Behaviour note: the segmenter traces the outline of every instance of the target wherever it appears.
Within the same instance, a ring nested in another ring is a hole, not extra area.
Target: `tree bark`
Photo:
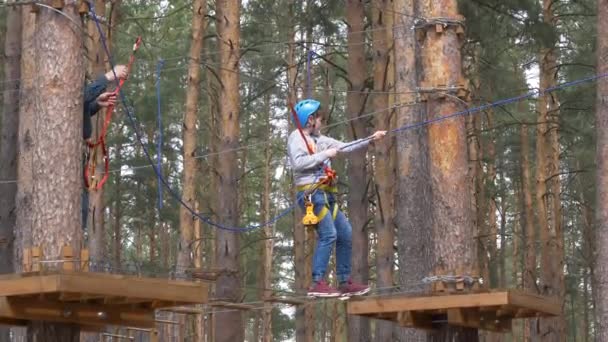
[[[105,206],[104,195],[104,187],[98,190],[92,189],[85,189],[82,191],[89,191],[89,202],[87,220],[86,224],[88,241],[87,245],[89,250],[91,260],[99,262],[106,258],[106,241],[104,213]],[[101,36],[94,20],[89,20],[87,24],[88,39],[85,40],[86,47],[88,54],[88,67],[90,78],[95,79],[98,75],[103,74],[105,67],[105,53],[102,47]],[[94,116],[95,123],[93,127],[92,137],[93,141],[97,141],[98,135],[101,131],[105,115],[105,109],[104,109]],[[102,175],[104,162],[102,153],[95,153],[97,169],[95,174]],[[96,13],[105,13],[105,5],[103,0],[96,0],[94,3]]]
[[[205,25],[206,0],[196,0],[193,4],[192,31],[192,37],[189,55],[188,76],[188,85],[186,97],[186,111],[182,128],[183,144],[183,156],[184,168],[182,181],[183,185],[182,201],[194,209],[196,198],[196,177],[197,162],[194,158],[196,153],[198,107],[200,87],[200,58],[203,47],[203,37]],[[191,258],[193,239],[194,217],[186,208],[180,206],[180,238],[178,246],[178,258],[177,262],[178,272],[184,272],[188,268],[193,267]]]
[[[219,100],[220,108],[220,139],[219,152],[224,154],[219,160],[219,187],[220,193],[218,209],[218,215],[227,226],[238,226],[238,185],[237,181],[238,173],[238,161],[235,149],[239,142],[239,80],[240,36],[240,2],[220,0],[217,3],[217,26],[220,63],[223,67],[218,71],[222,83]],[[216,263],[223,271],[216,281],[216,296],[228,301],[239,302],[241,298],[239,268],[239,242],[238,233],[231,232],[224,230],[218,230],[216,237]],[[236,311],[215,313],[215,340],[219,342],[242,341],[244,336],[241,312]]]
[[[0,273],[13,273],[13,237],[16,220],[16,213],[15,198],[17,191],[17,152],[19,121],[19,106],[21,74],[21,32],[22,12],[20,6],[9,7],[6,19],[7,30],[5,44],[5,88],[3,96],[3,106],[0,139],[0,162],[2,166],[0,170],[0,187],[1,191],[0,200]]]
[[[274,171],[271,166],[272,156],[272,147],[271,143],[272,137],[271,109],[270,96],[265,96],[264,100],[266,117],[266,136],[268,142],[265,148],[265,168],[262,199],[262,222],[269,222],[271,215],[271,196],[272,188],[271,179]],[[272,269],[274,238],[274,225],[268,225],[263,228],[263,242],[261,245],[261,251],[260,294],[260,298],[265,299],[272,295]],[[261,342],[273,342],[272,325],[272,307],[271,303],[265,302],[260,317],[260,323],[262,335]]]
[[[394,240],[394,152],[393,148],[395,141],[387,138],[375,143],[375,188],[376,206],[375,225],[377,237],[376,256],[376,271],[377,279],[376,286],[380,293],[388,293],[393,285],[394,252],[393,248]],[[375,120],[375,130],[389,130],[391,118],[394,112],[389,107],[389,95],[388,90],[389,66],[393,61],[389,59],[389,44],[392,44],[392,30],[387,30],[388,24],[392,24],[392,2],[388,0],[374,0],[372,10],[373,32],[372,36],[373,42],[373,80],[372,111],[376,113]],[[376,323],[375,341],[391,341],[393,333],[393,324],[379,319]]]
[[[311,277],[306,271],[306,231],[299,218],[301,216],[294,214],[293,219],[294,262],[294,272],[295,282],[294,286],[296,291],[305,293]],[[294,25],[290,25],[288,36],[288,49],[286,58],[288,66],[287,74],[288,88],[288,103],[295,106],[297,99],[297,89],[296,85],[297,79],[297,68],[295,56],[295,21]],[[313,308],[310,306],[297,306],[295,315],[296,319],[295,326],[296,342],[312,342],[313,338],[312,333],[314,328],[310,323],[310,318],[313,317]],[[295,12],[296,0],[292,0],[289,4],[289,17],[293,18]],[[296,199],[295,189],[293,186],[290,191],[290,197],[294,202]]]
[[[0,172],[0,273],[14,273],[13,257],[14,234],[16,219],[17,171],[17,152],[19,125],[19,104],[21,75],[20,64],[21,60],[22,26],[22,11],[20,6],[7,8],[6,21],[6,39],[4,45],[5,63],[4,70],[5,88],[3,96],[3,106],[0,136]],[[10,327],[0,327],[0,342],[10,342]]]
[[[47,9],[41,8],[36,19],[35,47],[36,51],[34,61],[37,78],[34,90],[34,109],[33,130],[29,133],[35,136],[32,157],[33,173],[30,211],[19,211],[17,215],[31,215],[31,230],[23,232],[31,237],[31,244],[40,246],[44,257],[51,259],[61,259],[60,252],[62,247],[67,245],[72,247],[75,255],[79,255],[82,242],[81,215],[81,161],[80,146],[82,131],[82,121],[84,69],[81,53],[82,41],[81,28],[71,21],[79,22],[79,15],[75,4],[65,4],[62,13],[73,20],[68,20]],[[28,326],[28,341],[78,341],[80,333],[79,326],[32,321]]]
[[[434,272],[443,271],[473,273],[477,273],[476,254],[476,245],[473,238],[474,232],[468,174],[465,120],[461,117],[432,124],[428,128],[431,186],[433,201],[431,209],[433,219],[432,228],[434,239],[432,247],[434,254],[432,259]],[[424,73],[423,81],[426,86],[433,88],[443,85],[458,85],[463,83],[461,53],[461,38],[457,32],[459,26],[451,25],[443,28],[442,32],[437,32],[435,25],[425,26],[421,52]],[[437,90],[430,93],[427,99],[427,114],[432,120],[462,110],[462,102],[450,96],[443,96]],[[421,16],[427,18],[458,18],[457,2],[453,0],[428,0],[423,2]],[[478,341],[477,329],[469,328],[457,328],[444,325],[437,332],[431,333],[431,341]]]
[[[559,105],[555,93],[546,93],[539,96],[537,128],[537,191],[536,195],[540,227],[541,253],[541,294],[557,297],[563,307],[565,300],[565,285],[563,272],[564,260],[563,234],[561,220],[561,197],[559,170],[559,155],[560,151],[558,131],[559,125]],[[540,89],[547,89],[557,84],[557,41],[552,41],[548,46],[541,48],[539,59],[540,79]],[[563,315],[553,318],[540,318],[538,326],[538,335],[541,341],[565,341],[567,336],[565,316]],[[553,13],[554,0],[543,0],[543,22],[556,30],[556,19]]]
[[[596,216],[597,228],[597,249],[594,268],[594,297],[595,301],[597,336],[597,341],[608,341],[608,83],[604,80],[597,83],[596,121],[597,141],[596,156],[597,168],[596,172],[597,184]],[[604,19],[608,16],[608,0],[597,0],[597,75],[603,75],[608,73],[608,21]]]
[[[537,273],[536,268],[536,233],[534,223],[534,219],[533,204],[531,186],[530,163],[529,159],[530,153],[530,148],[528,132],[528,127],[525,123],[520,126],[520,143],[521,147],[520,158],[521,195],[522,197],[520,201],[522,205],[521,225],[523,232],[524,240],[524,268],[522,275],[523,289],[531,293],[538,293],[538,289],[536,285]],[[526,319],[524,323],[524,340],[529,340],[534,319]]]
[[[405,291],[417,290],[416,285],[431,272],[432,247],[430,219],[430,185],[428,177],[428,150],[426,130],[413,130],[399,136],[396,140],[396,176],[395,223],[397,227],[397,236],[399,264],[399,283]],[[415,25],[414,17],[418,11],[415,0],[395,0],[393,6],[395,13],[404,13],[395,17],[394,45],[395,81],[395,105],[400,107],[396,109],[396,128],[423,121],[421,107],[416,103],[416,96],[412,91],[418,87],[418,48],[414,32],[411,28]],[[400,339],[404,341],[427,341],[427,332],[414,329],[403,329]]]
[[[365,111],[366,105],[365,83],[366,75],[364,20],[365,16],[364,5],[361,0],[347,0],[346,5],[346,20],[348,28],[347,44],[348,56],[347,68],[348,74],[348,89],[346,111],[349,119],[353,119],[348,130],[349,139],[353,140],[366,137],[367,133],[364,120],[356,119]],[[348,195],[348,210],[350,221],[352,225],[352,277],[354,281],[368,283],[369,276],[368,254],[369,250],[368,231],[368,202],[367,179],[366,150],[360,150],[349,154],[349,160],[348,177],[350,185]],[[349,341],[370,341],[370,330],[369,319],[357,316],[348,316],[348,323]]]

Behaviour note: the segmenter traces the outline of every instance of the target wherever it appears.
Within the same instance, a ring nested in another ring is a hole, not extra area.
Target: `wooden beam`
[[[355,301],[347,303],[347,310],[348,314],[357,314],[373,312],[390,312],[413,311],[418,311],[441,310],[445,309],[504,305],[508,304],[508,292],[495,292],[493,293],[469,294],[437,295],[433,296],[413,297],[382,299],[384,298],[373,298],[360,301]]]
[[[205,310],[196,308],[180,307],[168,307],[170,308],[166,308],[159,310],[165,312],[170,312],[182,314],[205,314],[206,312]]]
[[[397,322],[400,326],[405,327],[412,327],[427,330],[433,330],[432,315],[425,313],[421,312],[407,311],[399,312],[397,316]]]
[[[557,316],[562,315],[562,309],[560,303],[555,298],[551,298],[515,290],[510,290],[508,293],[509,299],[509,303],[520,308],[530,309],[542,314],[542,315]]]
[[[38,275],[32,276],[10,275],[5,275],[0,278],[0,296],[30,295],[57,292],[59,279],[58,275]]]
[[[73,256],[74,255],[72,246],[67,245],[62,247],[62,249],[61,254],[63,259],[62,266],[62,270],[67,271],[73,271],[74,269]]]
[[[125,325],[144,327],[153,327],[154,323],[154,312],[150,310],[145,310],[130,308],[111,307],[78,303],[61,303],[29,299],[12,298],[0,297],[0,316],[4,319],[30,320],[40,320],[83,325],[88,326]]]
[[[61,274],[59,287],[59,291],[78,292],[111,296],[120,296],[132,298],[144,298],[164,301],[202,304],[207,301],[208,286],[204,283],[196,282],[173,281],[151,278],[146,278],[89,272],[81,273]]]

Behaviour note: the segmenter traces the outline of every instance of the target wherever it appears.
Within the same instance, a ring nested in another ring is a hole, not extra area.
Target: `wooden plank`
[[[59,280],[58,275],[42,275],[44,276],[36,275],[38,276],[25,277],[15,276],[3,278],[0,278],[0,296],[9,296],[26,295],[56,292],[58,290]]]
[[[27,320],[23,320],[6,318],[0,318],[0,325],[17,326],[27,326],[28,322]]]
[[[80,254],[80,271],[83,272],[88,272],[89,270],[89,250],[87,249],[82,249]]]
[[[146,310],[122,307],[108,307],[78,303],[61,303],[29,299],[12,298],[0,297],[0,316],[4,319],[31,320],[37,320],[76,324],[88,326],[125,325],[150,328],[154,326],[154,312],[151,310]]]
[[[511,304],[520,308],[531,309],[543,315],[556,316],[561,315],[562,311],[561,305],[559,303],[556,299],[533,294],[523,292],[516,290],[508,290],[509,301]]]
[[[22,272],[31,272],[32,261],[31,256],[31,250],[28,248],[24,248],[23,251],[23,267]]]
[[[205,314],[206,312],[205,310],[196,308],[180,307],[171,307],[167,308],[161,309],[161,311],[168,312],[170,312],[182,314]]]
[[[432,315],[421,312],[407,311],[399,312],[397,316],[397,321],[401,327],[410,327],[422,329],[427,330],[433,330]]]
[[[41,266],[40,262],[42,259],[42,251],[40,247],[39,246],[35,246],[30,249],[31,254],[31,260],[32,262],[30,270],[33,272],[40,272],[41,270]]]
[[[71,246],[67,245],[62,247],[61,255],[62,255],[63,260],[62,265],[62,269],[65,271],[72,271],[74,270],[73,257],[73,249]]]
[[[205,303],[207,299],[208,286],[203,283],[193,283],[170,281],[163,281],[159,279],[121,276],[106,274],[96,274],[92,272],[80,273],[61,274],[59,280],[59,290],[69,292],[79,292],[111,296],[119,296],[131,298],[137,298],[188,303]]]
[[[355,301],[347,303],[347,314],[354,314],[409,311],[419,311],[438,310],[456,308],[464,308],[490,306],[504,305],[508,305],[508,292],[491,292],[493,293],[470,294],[457,294],[416,297],[396,298],[385,299],[381,298],[373,298],[360,301]]]

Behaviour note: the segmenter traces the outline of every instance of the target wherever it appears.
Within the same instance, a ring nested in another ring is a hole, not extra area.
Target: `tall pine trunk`
[[[596,121],[597,139],[597,149],[596,156],[597,168],[596,172],[597,182],[596,218],[597,226],[597,250],[594,271],[594,296],[596,307],[596,313],[597,341],[608,341],[608,83],[605,79],[598,82],[597,87]],[[608,73],[608,21],[604,18],[608,18],[608,0],[597,0],[597,75],[604,75]]]
[[[434,239],[432,248],[435,252],[433,259],[433,272],[441,271],[456,272],[460,270],[467,272],[476,272],[476,246],[473,242],[474,233],[468,176],[465,119],[458,118],[429,125],[428,132],[431,185],[433,200],[431,210],[433,219],[432,228]],[[423,28],[425,34],[422,43],[421,52],[424,75],[423,80],[425,86],[435,88],[442,85],[455,86],[463,83],[461,53],[461,37],[459,37],[457,25],[450,25],[439,30],[436,25],[430,25]],[[433,90],[427,97],[427,114],[431,120],[460,111],[462,107],[461,102],[449,96],[441,96],[441,91]],[[453,0],[425,0],[421,8],[421,16],[427,18],[458,18],[457,2]],[[431,333],[431,341],[478,341],[477,329],[452,327],[444,324],[437,332]]]
[[[35,48],[35,69],[37,80],[34,89],[35,94],[33,128],[34,141],[32,163],[35,167],[33,174],[33,188],[30,212],[19,211],[18,215],[31,215],[31,230],[23,233],[31,236],[32,245],[40,245],[45,258],[60,259],[61,247],[68,245],[73,248],[75,255],[79,254],[82,242],[81,215],[81,147],[84,68],[81,54],[82,42],[81,28],[71,21],[80,22],[76,4],[66,4],[63,9],[64,14],[73,20],[68,20],[47,9],[40,9],[36,19]],[[79,341],[80,326],[34,321],[28,325],[28,341]]]
[[[265,118],[266,132],[266,138],[269,140],[265,147],[264,156],[264,163],[265,167],[262,200],[262,222],[268,222],[271,217],[271,200],[272,184],[271,182],[274,170],[271,165],[272,157],[272,132],[270,95],[264,97],[266,120]],[[272,269],[274,238],[274,225],[268,225],[263,228],[263,242],[260,247],[261,249],[260,278],[260,298],[266,299],[272,295]],[[273,342],[272,325],[272,307],[271,303],[265,303],[264,308],[261,312],[259,322],[261,329],[262,342]]]
[[[236,150],[239,142],[239,118],[240,96],[239,92],[240,26],[240,1],[218,0],[217,5],[217,20],[218,44],[220,63],[222,67],[219,72],[221,83],[219,102],[220,139],[219,152],[224,154],[218,161],[219,181],[219,195],[218,215],[223,223],[229,226],[238,226],[238,162]],[[216,284],[216,297],[225,300],[237,302],[241,299],[240,289],[239,256],[239,240],[238,233],[231,232],[224,230],[218,230],[216,237],[216,265],[223,271],[218,278]],[[215,340],[219,342],[242,341],[244,336],[242,313],[237,311],[215,313]]]
[[[349,139],[358,139],[366,136],[365,121],[356,118],[362,114],[365,109],[366,95],[364,94],[366,74],[364,20],[365,16],[363,0],[347,0],[346,5],[346,18],[348,29],[348,60],[347,64],[348,78],[348,89],[346,110],[349,119],[353,119],[348,130]],[[360,150],[349,154],[348,180],[350,185],[348,195],[348,210],[350,221],[352,225],[352,277],[354,281],[367,283],[369,279],[368,250],[368,202],[367,179],[366,150]],[[349,341],[370,341],[369,319],[356,316],[349,316],[348,321]]]
[[[100,261],[106,259],[106,253],[104,211],[105,207],[104,198],[104,187],[100,189],[83,189],[83,191],[89,191],[89,203],[88,208],[82,208],[88,211],[86,226],[88,239],[87,244],[89,251],[91,260]],[[84,41],[88,55],[88,68],[90,79],[96,79],[99,75],[103,74],[105,69],[104,62],[106,56],[102,47],[101,36],[94,20],[89,20],[87,24],[88,39]],[[92,136],[93,141],[97,141],[98,137],[102,129],[106,109],[102,109],[93,118],[94,122]],[[101,176],[104,163],[102,153],[97,153],[90,157],[96,158],[96,163],[97,167],[96,174]],[[93,4],[96,13],[105,13],[105,5],[103,0],[96,0]]]
[[[536,145],[537,155],[537,191],[536,195],[538,212],[541,246],[541,294],[557,297],[563,307],[565,292],[565,287],[563,271],[564,261],[564,254],[561,212],[561,198],[559,168],[559,155],[560,151],[558,131],[559,125],[559,105],[555,92],[542,94],[539,98],[538,109]],[[540,80],[540,88],[545,89],[555,86],[557,82],[557,43],[554,39],[549,45],[541,48],[539,58]],[[542,341],[566,341],[566,328],[565,315],[553,318],[540,318],[537,333]],[[543,0],[543,22],[555,30],[557,18],[553,15],[554,7],[554,0]]]
[[[537,293],[538,291],[536,284],[537,275],[536,266],[537,261],[536,256],[536,233],[534,221],[533,203],[531,185],[530,148],[528,127],[525,123],[520,126],[520,144],[521,148],[520,155],[521,198],[520,202],[522,207],[521,224],[524,240],[524,268],[522,274],[523,289],[531,293]],[[531,330],[533,325],[534,319],[526,319],[524,325],[524,339],[529,341],[531,334]]]
[[[376,210],[375,225],[377,237],[376,260],[376,272],[377,278],[376,287],[384,294],[387,290],[381,291],[393,286],[394,242],[394,168],[393,139],[385,139],[376,143],[374,163]],[[392,43],[392,31],[388,25],[392,25],[392,2],[388,0],[374,0],[372,9],[373,27],[373,82],[372,111],[376,113],[375,130],[390,130],[390,122],[393,112],[389,107],[388,81],[390,76],[389,67],[393,62],[389,56],[389,47]],[[377,321],[376,326],[375,341],[392,341],[393,329],[393,324],[385,321]]]
[[[430,219],[430,186],[429,188],[426,130],[413,130],[399,136],[396,140],[396,177],[395,220],[397,227],[397,236],[399,264],[399,282],[407,291],[416,290],[411,284],[417,284],[431,272],[432,247]],[[416,96],[412,91],[418,87],[418,49],[414,30],[410,29],[416,24],[413,16],[417,15],[417,2],[413,0],[394,0],[394,12],[403,14],[395,16],[394,46],[395,80],[395,105],[401,105],[396,110],[396,127],[422,122],[423,118],[420,106],[416,102]],[[405,329],[401,335],[402,341],[426,341],[427,332],[413,329]]]
[[[6,39],[4,44],[5,64],[5,77],[3,100],[4,100],[1,120],[0,143],[0,192],[0,273],[10,273],[14,272],[13,261],[13,254],[14,232],[16,219],[17,169],[17,152],[19,121],[20,73],[22,30],[22,12],[20,6],[7,8],[6,25]],[[0,342],[10,342],[9,328],[0,326]]]
[[[196,0],[193,5],[192,30],[192,37],[189,55],[188,78],[188,86],[186,96],[186,111],[182,128],[183,144],[183,156],[184,168],[182,181],[183,185],[182,201],[192,208],[195,207],[196,197],[196,173],[197,163],[195,158],[197,139],[197,127],[198,107],[200,88],[200,57],[203,45],[203,38],[205,21],[206,5],[206,0]],[[180,209],[180,237],[178,247],[178,272],[183,272],[192,265],[191,255],[193,243],[194,216],[182,206]]]

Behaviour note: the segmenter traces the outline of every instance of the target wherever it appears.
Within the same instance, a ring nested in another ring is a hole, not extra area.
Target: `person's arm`
[[[348,153],[366,147],[370,144],[370,139],[360,139],[347,143],[337,140],[327,136],[321,135],[319,142],[329,147],[330,148],[334,148],[338,149],[342,153]]]
[[[292,167],[294,170],[299,172],[315,168],[322,164],[326,160],[330,158],[326,150],[318,153],[310,154],[302,137],[297,134],[290,135],[288,142],[288,153],[290,157]]]
[[[85,87],[84,104],[84,112],[90,116],[95,115],[101,108],[97,102],[97,98],[104,92],[108,84],[108,79],[105,75],[101,75],[94,81]]]

